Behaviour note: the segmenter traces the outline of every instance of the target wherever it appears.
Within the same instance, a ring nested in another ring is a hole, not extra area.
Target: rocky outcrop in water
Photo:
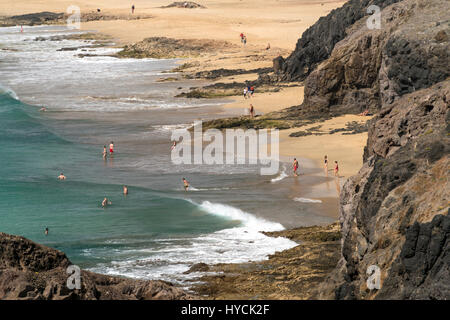
[[[124,46],[123,50],[117,53],[117,57],[136,58],[177,58],[196,57],[201,55],[204,53],[220,49],[231,48],[235,46],[225,41],[194,39],[175,39],[163,37],[150,37],[136,43]]]
[[[109,300],[113,299],[122,300],[157,300],[190,299],[191,297],[182,290],[166,282],[158,281],[135,280],[98,274],[92,272],[81,270],[81,288],[72,290],[67,287],[67,280],[69,276],[66,269],[72,264],[65,254],[60,251],[37,244],[25,238],[6,234],[0,232],[0,300],[94,300]]]

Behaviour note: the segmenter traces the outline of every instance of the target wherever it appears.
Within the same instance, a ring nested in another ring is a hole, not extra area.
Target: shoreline
[[[255,103],[255,108],[264,114],[284,109],[293,105],[301,104],[303,97],[303,87],[297,84],[293,87],[283,88],[275,92],[264,92],[260,93],[256,92],[254,97],[245,101],[236,101],[228,103],[224,102],[223,108],[236,110],[245,109],[245,105],[251,101]],[[240,61],[245,61],[249,55],[256,53],[258,55],[262,49],[254,45],[249,45],[243,56],[240,51],[230,53],[229,63],[220,63],[218,58],[212,58],[217,54],[214,51],[204,57],[196,58],[189,57],[180,62],[181,66],[192,63],[193,67],[185,68],[180,75],[191,74],[208,70],[218,70],[210,67],[215,66],[215,62],[219,62],[219,66],[227,68],[233,66]],[[309,158],[304,156],[301,148],[297,148],[293,149],[291,141],[296,141],[295,145],[300,146],[304,144],[306,137],[291,138],[286,135],[292,131],[281,130],[281,134],[280,155],[284,158],[288,159],[287,164],[291,163],[292,154],[298,154],[298,158],[302,157],[310,160],[318,165],[319,161],[317,158]],[[234,83],[237,81],[244,81],[256,79],[256,74],[245,74],[243,75],[235,75],[214,79],[213,83]],[[262,60],[251,63],[247,63],[242,68],[246,70],[250,70],[256,68],[268,67],[271,63],[271,58],[265,57]],[[86,29],[95,30],[101,35],[111,35],[107,28],[97,28],[92,26],[104,23],[108,24],[108,21],[95,21],[97,22],[87,23]],[[332,199],[337,200],[338,197],[314,197],[325,201],[330,211],[324,216],[333,216],[328,214],[334,209],[336,212],[336,216],[332,218],[337,218],[337,201],[334,205]],[[326,187],[316,178],[317,183],[310,185],[311,189],[320,189],[326,194]],[[275,254],[274,256],[281,255],[289,255],[292,250],[297,251],[299,246]],[[283,230],[278,234],[287,234],[303,228],[285,228],[288,230]],[[317,172],[311,176],[320,176],[320,166],[307,168]],[[284,51],[275,48],[272,54],[272,58]],[[226,98],[238,100],[243,98],[237,95],[235,96],[229,96]],[[230,263],[221,265],[222,267],[232,265],[236,266],[241,264]],[[255,265],[260,265],[264,264],[266,260],[252,263]],[[285,141],[289,141],[289,147],[281,146]],[[315,144],[317,140],[313,140],[310,144]],[[220,268],[217,264],[211,268]],[[299,126],[296,130],[305,128]],[[119,39],[113,36],[114,41]],[[126,44],[126,42],[118,42],[121,44]],[[137,21],[129,21],[133,24]],[[266,56],[264,50],[262,56]],[[328,228],[328,226],[316,228]],[[210,281],[216,281],[212,277]]]

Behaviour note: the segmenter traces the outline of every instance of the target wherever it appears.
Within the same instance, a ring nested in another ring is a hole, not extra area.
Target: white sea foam
[[[322,203],[322,201],[317,199],[312,199],[308,198],[296,197],[298,198],[294,198],[293,200],[298,202],[309,203]]]
[[[227,205],[205,201],[199,204],[191,200],[185,200],[197,206],[205,213],[215,215],[231,221],[236,221],[237,226],[212,233],[189,239],[166,239],[170,244],[166,244],[155,249],[139,249],[141,254],[147,253],[147,257],[141,259],[132,259],[121,261],[115,261],[107,265],[100,265],[90,270],[107,274],[149,279],[163,279],[183,284],[184,280],[191,279],[199,274],[183,274],[193,264],[202,262],[207,264],[228,263],[239,263],[264,260],[271,254],[294,247],[298,244],[286,238],[279,237],[275,238],[264,235],[259,231],[277,231],[285,229],[281,224],[257,217],[238,208]],[[136,252],[139,250],[130,250]]]
[[[287,175],[286,170],[284,167],[282,171],[276,178],[271,179],[271,182],[274,183],[282,180],[287,177],[288,177],[288,173]]]
[[[19,98],[15,92],[11,89],[7,87],[3,87],[5,86],[0,85],[0,94],[6,94],[17,100],[19,100]]]

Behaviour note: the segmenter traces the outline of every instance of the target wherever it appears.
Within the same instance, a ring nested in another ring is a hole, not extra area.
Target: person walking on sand
[[[131,8],[132,14],[134,14],[135,9],[135,5],[133,4]]]
[[[58,180],[66,180],[66,176],[61,172],[59,176],[58,175]]]
[[[124,195],[128,195],[128,188],[125,184],[123,187],[123,191]]]
[[[337,177],[339,177],[338,171],[339,172],[338,162],[336,160],[335,162],[334,175]]]
[[[324,157],[324,169],[327,175],[328,175],[328,159],[326,154]]]
[[[243,41],[244,47],[246,45],[247,41],[247,37],[244,35]]]
[[[294,176],[298,176],[297,170],[299,166],[298,162],[296,158],[294,158],[293,165],[293,170]]]
[[[250,117],[253,118],[254,118],[255,112],[254,108],[252,104],[250,104],[250,110],[249,108]]]
[[[243,43],[244,35],[241,31],[240,35],[241,43]]]
[[[247,87],[245,87],[243,93],[244,99],[247,99],[247,94],[248,90],[247,92]]]
[[[253,97],[254,91],[255,90],[254,86],[251,86],[250,89],[250,97]]]
[[[103,208],[106,208],[107,206],[112,204],[112,202],[110,201],[105,197],[102,202],[102,204],[101,204]]]
[[[109,151],[112,156],[114,152],[114,144],[112,140],[109,146]]]
[[[102,152],[103,159],[106,159],[107,157],[107,150],[106,146],[104,146],[103,153]]]
[[[189,186],[189,182],[184,178],[182,180],[184,184],[184,187],[185,191],[188,191]]]

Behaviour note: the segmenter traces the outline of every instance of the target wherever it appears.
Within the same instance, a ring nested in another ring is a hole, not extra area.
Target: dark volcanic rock
[[[279,80],[290,81],[300,81],[306,78],[318,64],[329,57],[336,44],[347,36],[347,28],[351,26],[358,20],[368,15],[367,8],[371,5],[376,5],[382,8],[402,0],[350,0],[340,8],[333,10],[326,16],[321,18],[312,26],[305,31],[297,43],[296,48],[292,54],[284,60],[279,58],[274,59],[274,69],[277,74]]]
[[[68,266],[72,264],[63,252],[34,243],[26,238],[0,233],[0,300],[64,300],[68,299],[83,300],[105,300],[118,299],[122,300],[177,299],[190,299],[191,297],[183,291],[166,282],[158,281],[135,280],[98,274],[81,270],[81,288],[72,290],[67,287],[67,282],[69,275],[66,270]]]
[[[449,155],[450,147],[450,79],[430,87],[405,95],[392,104],[385,107],[370,121],[367,144],[364,154],[364,164],[358,174],[348,179],[343,188],[340,199],[340,218],[343,236],[341,258],[337,268],[319,290],[322,298],[355,299],[450,299],[449,244],[450,223],[448,202],[450,191],[448,175],[450,163]],[[368,290],[367,285],[367,267],[377,265],[381,271],[381,290]]]
[[[186,8],[190,9],[199,8],[206,8],[205,6],[198,4],[194,2],[188,1],[181,1],[179,2],[174,2],[166,6],[160,7],[163,8]]]
[[[192,265],[188,271],[187,271],[183,273],[187,274],[195,272],[206,272],[210,269],[208,265],[204,263],[198,263],[193,265]]]
[[[450,3],[437,0],[404,0],[386,7],[381,13],[381,29],[369,30],[366,25],[366,18],[362,19],[347,28],[347,36],[335,45],[328,59],[322,62],[305,80],[304,103],[292,109],[301,116],[307,117],[313,114],[334,116],[349,113],[359,113],[365,110],[375,113],[384,106],[392,103],[404,95],[429,86],[444,80],[450,75],[450,66],[449,61],[450,43],[446,41],[441,31],[448,28],[447,13],[450,9]],[[435,39],[440,32],[439,41]],[[436,21],[444,22],[436,25]]]

